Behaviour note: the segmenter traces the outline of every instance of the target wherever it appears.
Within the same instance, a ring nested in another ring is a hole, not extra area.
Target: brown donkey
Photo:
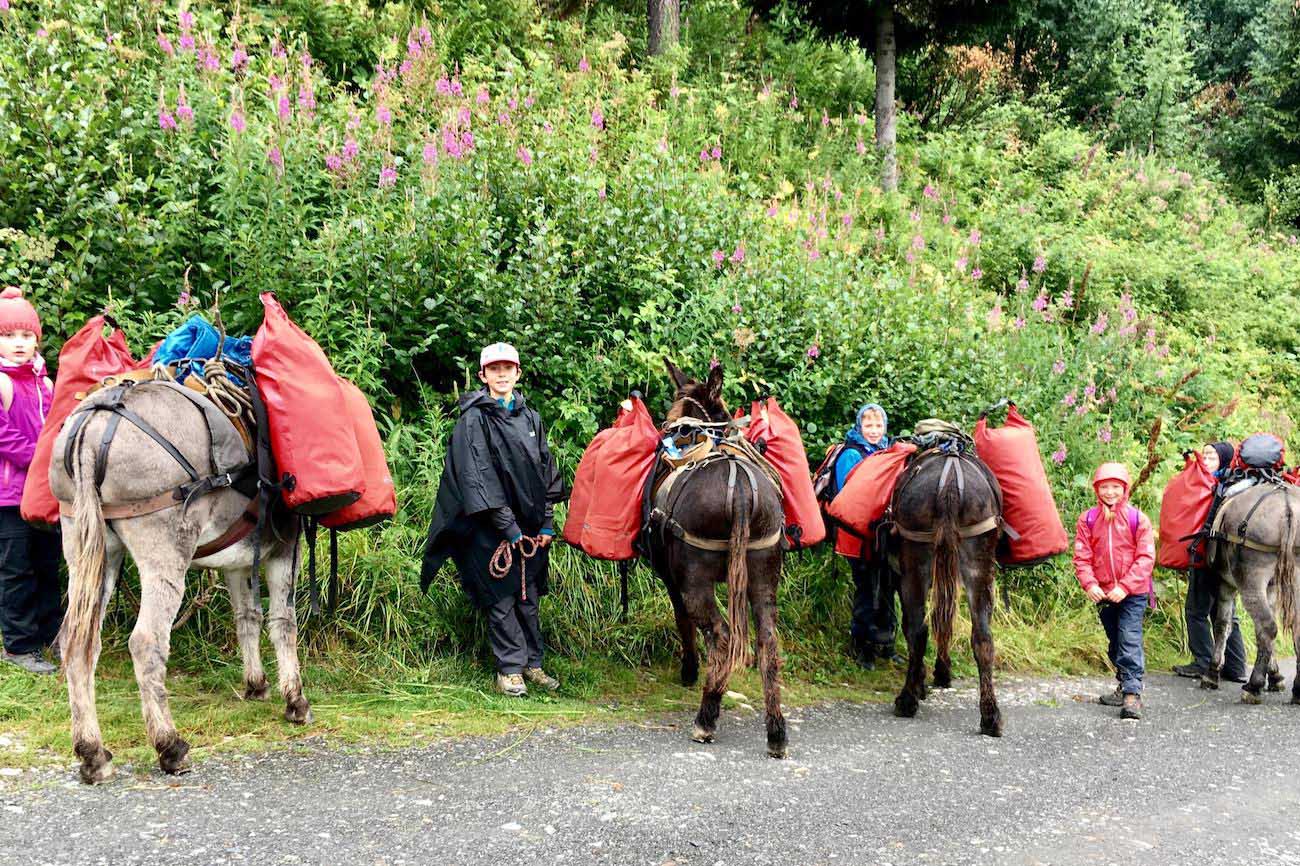
[[[898,484],[891,505],[894,528],[900,537],[901,591],[904,630],[908,645],[908,667],[905,685],[895,701],[895,715],[912,718],[918,711],[918,701],[927,698],[924,660],[929,634],[925,619],[927,597],[933,587],[934,601],[931,620],[936,640],[935,687],[946,688],[951,684],[950,644],[959,583],[964,584],[972,621],[972,646],[979,670],[981,733],[996,737],[1002,735],[1002,722],[994,691],[993,668],[995,654],[990,622],[994,604],[995,549],[1001,526],[1001,490],[994,476],[974,454],[935,450],[921,451]]]
[[[234,425],[212,405],[172,383],[150,382],[92,393],[71,415],[55,442],[50,472],[51,489],[60,500],[64,554],[69,567],[69,604],[59,643],[68,686],[74,751],[81,760],[81,781],[91,784],[110,778],[112,754],[104,748],[95,705],[94,673],[100,652],[102,622],[126,552],[130,552],[138,567],[141,586],[140,612],[128,642],[139,687],[146,730],[165,773],[185,772],[189,745],[179,736],[169,710],[165,682],[171,628],[182,602],[187,567],[224,570],[244,664],[245,698],[264,699],[268,688],[260,657],[261,593],[253,573],[255,555],[249,497],[229,485],[249,469],[247,451]],[[260,543],[270,599],[270,637],[276,651],[280,690],[286,701],[285,718],[304,724],[312,718],[300,678],[293,593],[297,560],[296,518],[289,517],[270,527]]]
[[[701,704],[694,724],[693,739],[702,743],[713,742],[723,696],[733,669],[748,662],[750,609],[754,614],[759,667],[763,683],[768,755],[783,759],[787,749],[786,727],[780,704],[780,664],[777,628],[777,591],[782,565],[780,538],[784,523],[781,494],[762,467],[733,453],[716,454],[658,487],[642,549],[668,589],[682,643],[682,684],[693,685],[699,676],[695,629],[703,631],[708,654]],[[664,362],[678,390],[667,423],[696,418],[707,429],[725,435],[733,421],[721,398],[723,370],[715,366],[704,384],[689,378],[671,362]],[[728,593],[726,620],[718,613],[714,585],[726,582]]]

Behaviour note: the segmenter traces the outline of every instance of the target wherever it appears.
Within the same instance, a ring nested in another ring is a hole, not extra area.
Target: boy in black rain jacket
[[[451,435],[423,561],[421,586],[427,588],[447,558],[454,560],[463,587],[474,604],[488,614],[490,645],[497,662],[497,689],[510,696],[526,695],[527,682],[551,691],[560,684],[542,669],[544,647],[539,623],[538,598],[547,592],[548,548],[554,537],[553,505],[564,499],[564,483],[549,448],[539,416],[514,389],[520,375],[519,355],[511,345],[497,342],[481,350],[479,376],[486,386],[460,400],[461,415]]]

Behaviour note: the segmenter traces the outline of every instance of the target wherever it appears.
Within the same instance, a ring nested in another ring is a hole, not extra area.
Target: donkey
[[[1280,630],[1279,622],[1291,631],[1295,649],[1300,657],[1300,583],[1297,579],[1297,554],[1300,550],[1300,487],[1264,482],[1226,499],[1219,510],[1210,542],[1209,566],[1220,578],[1220,603],[1216,606],[1214,626],[1215,645],[1213,658],[1201,681],[1202,688],[1217,689],[1231,622],[1231,603],[1238,591],[1255,625],[1257,659],[1240,697],[1244,703],[1259,704],[1267,681],[1268,691],[1281,691],[1284,680],[1278,669],[1274,646]],[[1300,704],[1300,672],[1293,682],[1291,704]]]
[[[759,667],[763,685],[768,755],[783,759],[787,753],[787,733],[780,700],[780,664],[777,628],[777,591],[782,565],[780,538],[784,523],[781,492],[763,470],[733,453],[711,458],[674,479],[668,496],[658,495],[647,529],[643,551],[667,587],[682,643],[681,680],[685,686],[695,685],[699,670],[695,629],[703,631],[707,650],[707,673],[691,738],[704,744],[714,740],[723,695],[734,667],[747,664],[750,609],[755,617]],[[666,422],[690,418],[725,429],[732,419],[722,399],[723,370],[714,366],[706,382],[701,384],[664,360],[677,392]],[[727,620],[718,613],[714,584],[727,583]]]
[[[165,681],[171,628],[182,602],[188,566],[224,571],[244,662],[245,699],[264,699],[269,688],[260,657],[261,595],[255,573],[255,539],[248,534],[254,521],[250,497],[230,487],[229,456],[235,453],[247,463],[247,452],[233,424],[219,412],[211,412],[173,383],[151,382],[97,392],[83,400],[56,438],[50,472],[51,489],[60,501],[63,550],[69,569],[69,604],[59,643],[68,688],[74,753],[81,759],[80,778],[89,785],[112,777],[112,753],[104,747],[95,706],[94,672],[100,652],[102,620],[127,551],[137,564],[141,586],[140,611],[129,641],[147,734],[164,773],[175,774],[187,771],[189,746],[178,734],[169,709]],[[285,719],[299,725],[311,721],[310,707],[303,694],[297,651],[297,628],[293,594],[298,560],[297,518],[280,515],[266,523],[259,556],[266,569],[270,608],[269,634],[276,651],[280,690],[286,702]],[[212,474],[196,481],[197,467],[206,467]]]
[[[900,590],[904,630],[908,645],[908,665],[905,683],[895,702],[895,716],[914,718],[920,702],[927,697],[924,659],[930,630],[926,624],[926,600],[933,586],[931,621],[936,640],[934,686],[947,689],[951,683],[950,645],[959,581],[964,584],[972,621],[972,646],[979,670],[981,733],[993,737],[1002,736],[1002,722],[994,691],[993,668],[995,653],[990,624],[994,603],[995,552],[1001,526],[1002,489],[988,468],[972,453],[928,450],[920,452],[896,487],[891,508],[901,575]]]

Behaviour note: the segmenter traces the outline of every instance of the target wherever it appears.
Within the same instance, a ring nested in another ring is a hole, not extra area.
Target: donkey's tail
[[[737,667],[745,667],[749,661],[749,639],[748,635],[749,613],[747,556],[750,537],[750,492],[746,490],[746,483],[753,483],[746,472],[738,472],[736,476],[736,488],[734,492],[731,529],[729,538],[727,575],[728,597],[727,609],[729,638],[728,651],[723,663],[722,677],[727,677]]]
[[[64,659],[82,659],[88,664],[93,661],[93,649],[103,602],[106,527],[103,517],[100,494],[95,481],[93,469],[79,459],[74,462],[73,532],[76,550],[75,562],[70,564],[68,608],[61,633],[61,648]]]
[[[934,542],[932,586],[933,597],[931,624],[937,647],[944,649],[950,646],[957,604],[957,591],[960,581],[958,562],[960,538],[958,523],[961,502],[955,483],[949,482],[938,492],[939,518],[935,533]]]
[[[1297,598],[1296,558],[1295,549],[1300,540],[1300,515],[1294,514],[1293,501],[1289,491],[1284,494],[1285,525],[1283,530],[1275,566],[1274,581],[1278,589],[1279,611],[1282,625],[1290,630],[1293,636],[1300,635],[1300,602]]]

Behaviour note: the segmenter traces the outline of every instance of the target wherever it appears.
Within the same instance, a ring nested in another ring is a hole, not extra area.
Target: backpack
[[[1130,505],[1126,505],[1129,527],[1136,544],[1139,530],[1139,512],[1137,508]],[[1100,510],[1099,506],[1094,506],[1087,511],[1085,515],[1085,524],[1089,530],[1093,529],[1100,515]]]
[[[814,494],[818,502],[824,505],[830,502],[839,491],[835,489],[836,464],[846,448],[858,448],[845,442],[841,442],[831,446],[826,455],[813,474],[812,483]]]
[[[1285,445],[1279,437],[1268,433],[1258,433],[1245,438],[1238,448],[1233,464],[1238,468],[1267,469],[1282,469],[1284,465]]]

